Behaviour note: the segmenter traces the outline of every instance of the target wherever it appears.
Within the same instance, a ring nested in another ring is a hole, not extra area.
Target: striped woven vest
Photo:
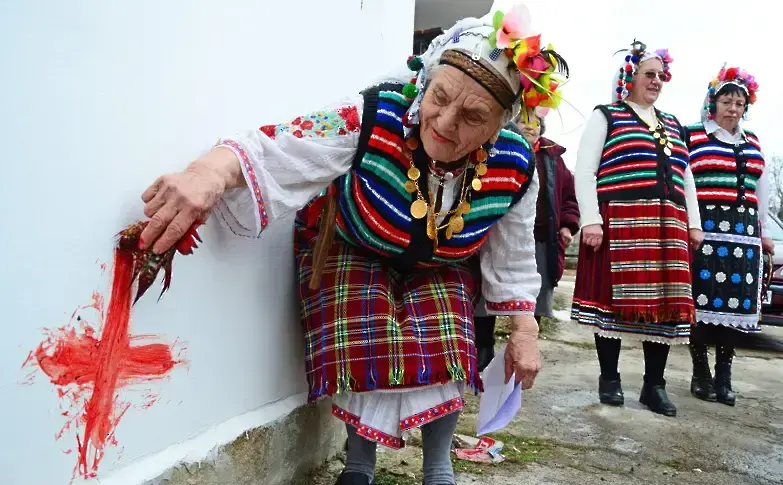
[[[702,123],[687,126],[688,144],[690,152],[691,166],[700,202],[705,201],[746,203],[753,206],[758,206],[756,191],[757,183],[764,169],[765,164],[758,138],[752,132],[745,130],[747,141],[737,146],[720,141],[713,135],[707,133]]]
[[[607,118],[608,129],[597,175],[597,189],[599,201],[654,199],[667,199],[682,205],[685,205],[684,172],[688,164],[688,151],[683,138],[683,130],[678,120],[672,115],[656,110],[656,114],[663,124],[672,141],[671,157],[665,154],[663,145],[659,144],[648,126],[631,107],[624,103],[616,103],[611,105],[601,105],[596,108],[602,111]]]
[[[364,91],[364,111],[358,149],[352,170],[337,180],[339,207],[337,215],[337,234],[350,244],[389,259],[394,267],[405,269],[415,266],[431,266],[464,260],[475,254],[486,239],[489,229],[520,200],[528,188],[535,169],[535,163],[529,163],[533,155],[530,147],[523,137],[511,131],[502,130],[495,146],[497,153],[491,154],[487,162],[488,173],[481,177],[483,185],[481,191],[470,191],[470,210],[464,217],[464,229],[449,239],[440,231],[437,249],[434,253],[432,241],[426,236],[426,219],[414,219],[410,213],[410,206],[417,196],[407,192],[404,188],[410,163],[403,155],[404,134],[402,120],[410,104],[402,94],[402,84],[384,84]],[[414,162],[421,172],[420,187],[427,187],[429,161],[420,148],[414,155]],[[465,174],[469,183],[473,177],[473,169],[469,168]]]

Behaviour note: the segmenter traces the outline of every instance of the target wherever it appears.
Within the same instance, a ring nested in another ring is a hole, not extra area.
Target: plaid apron
[[[338,239],[331,248],[326,262],[319,290],[310,290],[308,286],[312,267],[312,246],[304,235],[308,230],[301,230],[296,243],[296,264],[300,301],[300,314],[305,334],[305,359],[310,401],[346,391],[359,392],[418,387],[455,381],[464,381],[476,390],[481,391],[481,380],[476,368],[476,352],[474,339],[473,314],[479,293],[480,279],[469,263],[444,265],[434,268],[417,268],[408,273],[398,272],[376,256],[368,255]]]

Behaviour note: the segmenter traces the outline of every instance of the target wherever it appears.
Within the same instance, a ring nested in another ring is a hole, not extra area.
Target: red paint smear
[[[84,425],[83,440],[78,431],[76,436],[78,455],[75,472],[87,478],[95,477],[107,443],[116,445],[115,428],[130,407],[130,403],[121,403],[116,396],[117,390],[127,384],[158,379],[165,376],[180,361],[172,359],[172,347],[162,343],[140,343],[156,338],[151,335],[130,336],[129,329],[132,291],[133,253],[115,249],[112,291],[107,312],[103,312],[103,297],[97,292],[93,293],[92,303],[79,308],[71,317],[71,323],[81,309],[92,308],[98,311],[104,324],[100,340],[93,328],[79,318],[80,329],[64,327],[51,334],[26,360],[24,366],[34,358],[40,368],[58,388],[58,396],[77,408],[78,412],[63,411],[63,416],[70,418],[55,436],[58,440],[75,422],[77,427]],[[150,394],[143,408],[147,409],[159,398]]]

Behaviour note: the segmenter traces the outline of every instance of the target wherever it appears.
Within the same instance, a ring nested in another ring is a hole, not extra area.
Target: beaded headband
[[[476,61],[468,54],[463,51],[455,49],[451,49],[444,52],[440,60],[440,64],[445,65],[449,65],[459,69],[479,83],[506,109],[511,109],[517,96],[495,70],[492,66],[487,65],[482,59]]]

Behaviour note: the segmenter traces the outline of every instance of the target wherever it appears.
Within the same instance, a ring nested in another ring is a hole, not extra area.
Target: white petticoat
[[[391,448],[398,449],[403,447],[408,430],[419,427],[451,413],[460,411],[463,407],[463,399],[465,388],[465,381],[458,381],[411,389],[399,390],[383,390],[358,393],[346,392],[333,396],[332,412],[335,417],[357,428],[357,434],[365,438]]]

